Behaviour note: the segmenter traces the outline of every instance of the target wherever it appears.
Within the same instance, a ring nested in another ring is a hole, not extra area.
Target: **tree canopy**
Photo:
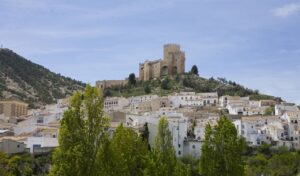
[[[135,85],[137,81],[136,82],[136,77],[134,73],[130,73],[132,74],[129,74],[128,80],[128,84],[131,85]]]
[[[242,157],[244,148],[244,140],[238,136],[237,131],[235,127],[227,118],[222,116],[215,127],[211,127],[208,123],[205,130],[205,139],[204,143],[202,147],[202,151],[200,169],[202,174],[206,176],[212,176],[216,175],[221,176],[239,176],[244,175],[244,162]]]
[[[191,69],[190,73],[195,75],[199,75],[198,71],[198,67],[195,65],[193,65]]]
[[[108,118],[104,117],[103,106],[103,100],[102,93],[97,89],[88,85],[83,93],[76,92],[71,99],[71,105],[67,111],[64,114],[61,124],[59,136],[59,146],[56,150],[53,157],[54,163],[51,171],[51,175],[68,175],[72,176],[89,175],[87,176],[97,175],[96,166],[96,157],[101,152],[102,142],[108,128]]]

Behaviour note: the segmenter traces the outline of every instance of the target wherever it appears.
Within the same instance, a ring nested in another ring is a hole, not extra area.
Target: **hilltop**
[[[159,79],[154,79],[147,81],[137,81],[135,85],[129,85],[131,84],[110,87],[104,90],[104,96],[121,96],[126,97],[137,96],[145,94],[156,94],[161,96],[165,96],[171,94],[175,92],[186,91],[194,91],[198,93],[203,92],[218,92],[219,96],[225,95],[236,96],[249,96],[251,100],[257,100],[270,99],[278,101],[282,101],[281,98],[268,95],[262,94],[257,90],[253,90],[245,87],[237,83],[232,81],[228,81],[224,78],[211,78],[207,79],[194,74],[189,73],[185,73],[185,74],[173,76],[166,76]]]
[[[9,99],[7,98],[19,99],[28,103],[30,107],[37,107],[43,104],[47,104],[55,102],[56,99],[60,99],[72,94],[75,90],[82,90],[85,84],[81,82],[61,75],[50,71],[42,66],[34,63],[30,61],[8,49],[0,49],[0,99]]]

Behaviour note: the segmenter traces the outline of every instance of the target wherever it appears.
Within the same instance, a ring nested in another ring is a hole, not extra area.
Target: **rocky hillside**
[[[37,107],[43,104],[53,103],[56,99],[63,98],[73,93],[73,91],[83,89],[84,85],[83,83],[61,75],[54,73],[40,65],[34,63],[28,60],[8,49],[0,49],[0,99],[15,98],[20,99],[28,103],[32,107]]]

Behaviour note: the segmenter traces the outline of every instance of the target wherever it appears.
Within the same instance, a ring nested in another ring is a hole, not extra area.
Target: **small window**
[[[192,148],[195,149],[195,145],[193,145]]]
[[[20,145],[17,145],[17,148],[20,148]]]
[[[182,145],[178,144],[178,148],[182,147],[180,146]]]
[[[178,155],[181,155],[181,151],[178,151]]]

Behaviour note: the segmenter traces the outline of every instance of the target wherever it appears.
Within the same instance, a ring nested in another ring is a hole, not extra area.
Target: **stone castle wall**
[[[175,44],[166,44],[168,45],[164,45],[163,58],[163,60],[151,61],[145,61],[144,63],[140,64],[139,71],[139,76],[140,80],[146,81],[151,79],[154,78],[159,78],[162,76],[170,76],[178,74],[183,74],[185,71],[185,53],[181,50],[179,45]]]
[[[96,87],[99,88],[103,89],[108,88],[115,86],[126,85],[128,81],[129,80],[104,80],[102,81],[97,81],[96,83]]]

